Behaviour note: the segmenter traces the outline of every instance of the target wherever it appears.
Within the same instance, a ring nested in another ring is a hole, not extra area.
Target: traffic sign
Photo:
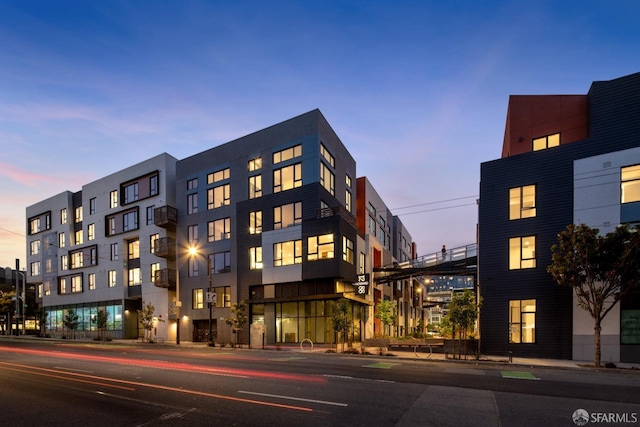
[[[216,292],[213,292],[207,291],[206,296],[206,302],[215,304],[217,301],[217,296]]]

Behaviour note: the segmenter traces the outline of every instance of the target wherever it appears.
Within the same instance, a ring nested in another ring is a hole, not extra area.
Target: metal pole
[[[26,315],[26,272],[21,272],[22,278],[23,287],[22,294],[22,333],[25,334],[26,332],[26,321],[25,323]]]
[[[178,259],[176,265],[177,269],[176,282],[176,345],[180,345],[180,307],[181,305],[179,293],[180,289],[180,278],[179,257],[179,253],[177,256]]]
[[[209,312],[209,319],[208,346],[215,346],[213,337],[212,324],[212,313],[213,303],[210,297],[208,298]],[[212,286],[211,261],[210,255],[207,255],[207,265],[208,285],[209,297],[213,291]]]
[[[16,336],[19,335],[19,329],[18,325],[19,317],[19,309],[20,305],[19,298],[19,285],[20,263],[19,259],[16,259],[15,262],[16,277],[15,282],[15,305],[16,303],[15,312],[15,320]]]

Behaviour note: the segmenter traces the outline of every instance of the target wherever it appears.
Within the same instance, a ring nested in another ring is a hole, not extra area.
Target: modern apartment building
[[[356,342],[374,334],[374,286],[355,286],[358,274],[370,273],[375,264],[396,262],[395,251],[402,260],[416,253],[407,230],[384,208],[373,214],[374,234],[381,244],[380,253],[368,246],[367,228],[358,228],[356,203],[361,201],[356,184],[356,162],[319,111],[315,110],[179,161],[166,153],[84,186],[79,193],[64,192],[27,208],[29,282],[37,285],[42,303],[49,313],[49,328],[62,332],[62,319],[71,308],[81,316],[81,331],[96,330],[92,321],[100,307],[108,311],[112,337],[139,337],[141,333],[137,313],[146,302],[155,306],[154,337],[160,340],[207,341],[211,329],[215,343],[244,342],[256,346],[300,342],[306,338],[316,343],[333,343],[336,339],[330,320],[335,301],[344,297],[352,301],[354,326],[347,338]],[[239,301],[247,302],[248,325],[236,332],[227,324],[233,304]],[[419,314],[408,301],[401,310]]]
[[[551,246],[557,242],[557,236],[569,223],[585,224],[607,234],[620,224],[640,222],[640,78],[640,73],[608,81],[594,82],[586,95],[527,95],[510,97],[501,159],[481,164],[479,219],[479,288],[483,301],[480,322],[482,353],[512,355],[519,356],[588,360],[593,359],[593,321],[577,304],[572,289],[557,285],[546,271],[551,259]],[[628,298],[608,314],[602,332],[602,357],[606,362],[636,362],[640,360],[640,300]]]

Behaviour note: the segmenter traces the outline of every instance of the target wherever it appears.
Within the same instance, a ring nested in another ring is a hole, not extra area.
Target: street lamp
[[[209,321],[208,328],[209,326],[208,337],[208,346],[214,347],[215,345],[213,337],[212,324],[212,311],[214,299],[213,296],[212,280],[211,267],[211,259],[210,255],[207,255],[207,267],[208,285],[207,300],[209,307]]]

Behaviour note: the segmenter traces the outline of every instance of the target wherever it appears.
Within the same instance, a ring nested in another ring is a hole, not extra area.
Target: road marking
[[[382,362],[377,362],[379,363],[376,363],[368,365],[363,365],[363,367],[371,368],[384,369],[389,369],[393,367],[394,366],[398,365],[398,364]]]
[[[297,360],[306,359],[306,357],[301,357],[291,356],[289,357],[273,358],[267,359],[270,361],[290,361]]]
[[[299,401],[329,405],[336,406],[346,407],[349,405],[345,403],[333,402],[320,400],[301,398],[296,397],[262,393],[239,390],[238,393],[245,394],[255,395],[265,397],[270,397],[282,399]]]
[[[89,373],[93,373],[95,372],[91,370],[87,370],[77,369],[71,368],[58,366],[54,366],[54,368],[62,370],[76,372]]]
[[[541,379],[532,374],[528,372],[510,371],[501,371],[501,374],[503,378],[519,379],[536,380],[540,380]]]

